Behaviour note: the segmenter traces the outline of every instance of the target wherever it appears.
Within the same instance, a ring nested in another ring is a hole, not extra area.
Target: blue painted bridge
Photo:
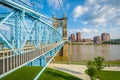
[[[51,18],[47,16],[41,14],[35,11],[30,7],[22,3],[18,0],[0,0],[0,78],[1,78],[22,67],[26,65],[35,66],[43,66],[43,68],[39,73],[34,79],[35,80],[39,79],[38,78],[42,73],[55,56],[60,50],[64,45],[67,40],[66,35],[65,37],[66,31],[66,29],[63,29],[63,26],[66,26],[66,17],[65,15],[63,19],[59,19]]]

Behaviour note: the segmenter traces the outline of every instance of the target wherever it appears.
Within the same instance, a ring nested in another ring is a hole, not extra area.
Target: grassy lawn
[[[34,67],[26,66],[24,67],[23,67],[16,71],[12,73],[1,79],[0,80],[33,80],[38,73],[42,68],[43,67]],[[82,80],[78,78],[69,74],[56,70],[55,70],[48,68],[43,72],[43,73],[39,79],[40,80]]]
[[[101,76],[101,80],[120,80],[120,71],[104,71],[99,75]]]
[[[107,61],[103,62],[103,65],[108,66],[120,66],[120,61]],[[70,60],[70,64],[81,65],[86,65],[87,63],[87,61],[77,61],[79,62],[75,61],[77,62],[71,61]],[[68,61],[55,61],[55,63],[62,64],[68,64]]]
[[[44,73],[43,73],[39,79],[40,80],[83,80],[81,79],[80,79],[71,75],[57,70],[52,70],[54,69],[47,68]]]
[[[70,60],[70,64],[81,65],[86,65],[87,63],[87,61],[83,61],[79,62],[75,61],[77,62],[71,61]],[[68,64],[68,61],[55,61],[55,63],[62,64]]]

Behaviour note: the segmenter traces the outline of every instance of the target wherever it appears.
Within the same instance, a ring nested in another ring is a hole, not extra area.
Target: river
[[[104,45],[72,45],[71,49],[72,49],[71,53],[72,51],[72,58],[71,56],[72,61],[84,61],[94,59],[94,57],[100,56],[104,57],[106,61],[113,61],[120,60],[120,45],[106,45],[102,44]]]

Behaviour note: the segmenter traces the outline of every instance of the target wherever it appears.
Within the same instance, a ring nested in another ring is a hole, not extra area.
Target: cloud
[[[68,33],[70,34],[78,32],[80,32],[80,29],[68,29]]]
[[[115,26],[120,26],[119,20],[120,18],[120,5],[119,0],[98,0],[100,1],[92,0],[87,0],[84,5],[79,8],[80,9],[81,9],[81,11],[79,10],[78,12],[75,12],[79,14],[74,15],[74,17],[77,17],[82,18],[81,22],[83,25],[90,24],[94,26],[94,27],[98,26],[96,27],[107,27],[112,26],[117,27]],[[84,8],[88,9],[86,11],[82,10]],[[84,19],[83,17],[82,19],[83,16],[80,15],[84,15]],[[82,13],[79,13],[80,11]]]
[[[68,29],[68,33],[70,34],[78,32],[84,33],[88,33],[86,34],[91,33],[98,33],[98,30],[94,29],[85,28],[81,29]]]
[[[47,0],[49,6],[53,7],[53,9],[59,10],[60,8],[59,1],[60,1],[61,6],[63,6],[63,1],[61,0],[58,1],[58,0]]]
[[[73,18],[76,19],[85,13],[88,9],[89,8],[83,7],[80,5],[79,5],[75,7],[72,13],[73,14]]]
[[[84,28],[82,29],[68,29],[68,35],[70,36],[72,34],[76,34],[77,32],[81,32],[81,37],[84,38],[91,38],[92,39],[95,35],[99,35],[99,33],[97,29]]]
[[[90,29],[84,28],[82,30],[83,33],[97,33],[99,31],[95,29]]]
[[[93,20],[93,23],[98,24],[104,24],[106,21],[107,20],[103,17],[99,17],[101,18],[97,18]]]
[[[86,21],[81,21],[81,23],[85,25],[86,24],[88,24],[88,22]]]

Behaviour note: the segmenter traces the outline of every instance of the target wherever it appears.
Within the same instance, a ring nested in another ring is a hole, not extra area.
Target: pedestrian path
[[[88,68],[84,65],[80,65],[66,64],[60,64],[54,63],[50,63],[48,67],[51,68],[65,72],[69,73],[70,74],[80,78],[84,80],[90,80],[89,76],[85,73],[85,70]],[[104,70],[115,71],[120,71],[120,67],[105,67]]]
[[[70,74],[80,78],[84,80],[90,80],[89,76],[85,74],[84,70],[85,71],[87,69],[86,66],[82,65],[75,65],[69,64],[71,65],[65,64],[56,64],[50,63],[52,64],[48,64],[50,65],[47,67],[52,68],[59,70]]]

